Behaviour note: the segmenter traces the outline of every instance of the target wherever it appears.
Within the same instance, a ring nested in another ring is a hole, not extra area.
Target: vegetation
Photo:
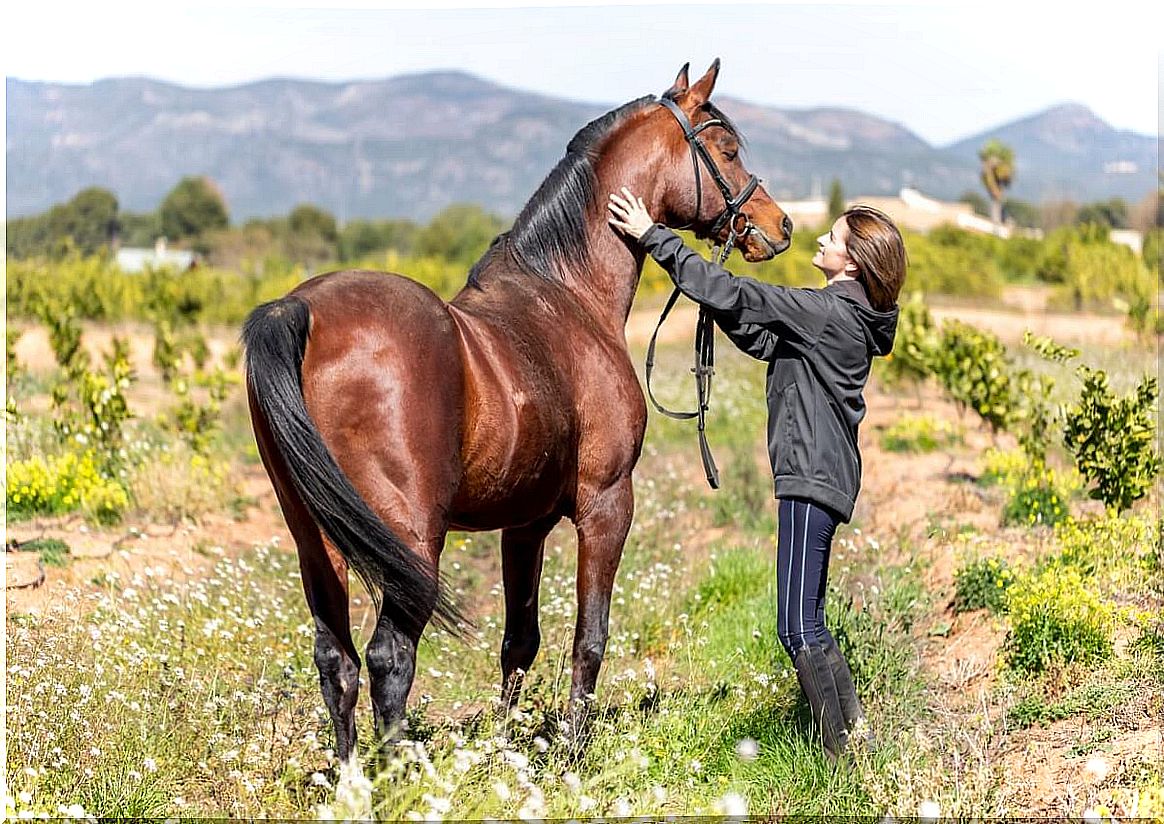
[[[967,324],[936,324],[921,293],[904,299],[894,357],[877,366],[877,389],[931,402],[923,414],[899,415],[870,443],[904,468],[905,492],[870,486],[863,495],[912,495],[909,488],[948,483],[948,507],[880,532],[857,520],[838,529],[830,573],[829,622],[848,659],[881,746],[831,768],[820,753],[790,665],[776,641],[772,566],[775,510],[764,448],[764,369],[726,347],[721,353],[708,436],[721,461],[723,489],[704,490],[691,428],[653,415],[636,480],[636,517],[619,572],[593,739],[579,757],[556,735],[570,678],[575,555],[568,525],[550,535],[540,596],[543,647],[516,715],[497,716],[497,654],[503,630],[496,535],[450,535],[444,566],[471,605],[480,630],[466,645],[431,632],[421,645],[407,743],[393,750],[378,773],[370,756],[371,718],[365,689],[358,721],[371,783],[340,795],[294,550],[277,542],[210,541],[173,553],[183,574],[121,562],[53,590],[45,609],[9,609],[7,817],[203,817],[553,818],[661,815],[917,815],[925,801],[949,817],[1014,814],[1028,799],[1005,796],[1007,753],[1030,743],[1023,730],[1052,723],[1075,755],[1096,759],[1163,688],[1164,523],[1155,515],[1154,384],[1137,378],[1151,354],[1143,345],[1077,351],[1032,335],[1018,348]],[[143,524],[173,523],[184,533],[206,514],[245,510],[238,473],[257,470],[232,337],[213,325],[237,323],[249,309],[337,259],[407,272],[449,297],[501,223],[471,210],[426,226],[391,220],[338,225],[325,212],[303,205],[287,217],[202,232],[209,255],[235,255],[186,272],[122,276],[103,253],[83,254],[76,245],[8,262],[7,453],[9,529],[38,533],[85,519],[86,538],[114,543]],[[1108,267],[1117,253],[1077,254],[1077,246],[1111,247],[1088,229],[1070,228],[1047,240],[980,238],[953,229],[906,237],[919,285],[980,297],[1013,280],[1046,278],[1075,266],[1124,295],[1141,276]],[[1113,775],[1054,812],[1075,815],[1102,804],[1125,816],[1161,814],[1164,778],[1150,759],[1127,752],[1110,758]],[[810,283],[812,239],[801,232],[787,255],[758,267],[731,262],[738,272],[782,283]],[[932,662],[968,623],[1002,643],[974,668],[935,669]],[[658,394],[668,405],[682,404],[690,389],[689,344],[661,347]],[[937,448],[963,461],[976,460],[973,420],[999,441],[980,458],[979,486],[946,477],[923,453]],[[84,569],[84,554],[70,542],[22,544],[54,572]],[[18,357],[20,334],[35,326],[50,335],[52,368],[31,370]],[[367,642],[369,600],[356,585],[357,646]],[[667,276],[649,264],[640,287],[647,295],[667,289]],[[128,324],[154,346],[143,356],[120,343]],[[974,414],[956,427],[933,387]],[[1109,509],[1082,496],[1084,484],[1096,491]]]
[[[1002,223],[1002,211],[1003,193],[1013,182],[1015,174],[1015,162],[1013,149],[997,139],[992,138],[983,146],[978,155],[981,162],[981,179],[991,199],[991,218],[996,225]]]

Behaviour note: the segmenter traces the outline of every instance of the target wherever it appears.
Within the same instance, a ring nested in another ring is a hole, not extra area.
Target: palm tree
[[[982,166],[981,179],[991,198],[991,219],[996,224],[1002,223],[1002,207],[1003,191],[1010,186],[1014,178],[1014,153],[1011,148],[996,138],[991,138],[978,153]]]

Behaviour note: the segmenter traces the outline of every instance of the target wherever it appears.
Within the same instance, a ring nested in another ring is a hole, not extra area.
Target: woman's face
[[[840,217],[834,223],[830,231],[818,237],[818,250],[812,260],[812,264],[822,271],[828,280],[841,273],[851,276],[855,276],[856,266],[850,257],[847,248],[849,233],[847,223],[844,217]]]

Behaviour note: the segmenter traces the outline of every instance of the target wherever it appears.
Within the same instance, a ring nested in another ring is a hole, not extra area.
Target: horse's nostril
[[[793,223],[791,219],[788,215],[785,215],[783,219],[782,226],[786,237],[791,237],[793,230]]]

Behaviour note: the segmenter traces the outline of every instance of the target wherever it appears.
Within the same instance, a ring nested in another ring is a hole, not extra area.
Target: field
[[[1074,518],[1055,526],[1004,519],[1024,459],[1014,434],[991,431],[932,381],[892,386],[878,370],[865,393],[870,410],[861,431],[865,482],[852,523],[840,528],[830,566],[829,623],[851,662],[879,744],[831,767],[822,756],[790,663],[777,641],[774,607],[775,508],[764,440],[763,366],[733,351],[721,338],[708,435],[724,478],[719,492],[706,489],[692,427],[653,414],[636,477],[636,517],[618,575],[593,740],[579,757],[556,734],[568,691],[574,610],[575,537],[567,524],[550,535],[540,597],[543,643],[516,714],[498,718],[502,608],[497,534],[451,534],[442,563],[479,630],[468,644],[431,631],[424,636],[410,703],[409,741],[380,772],[366,759],[370,785],[337,791],[331,732],[312,659],[313,628],[299,585],[295,553],[254,449],[237,376],[235,329],[209,326],[207,364],[236,377],[227,386],[209,448],[186,440],[134,469],[134,497],[114,526],[79,513],[24,516],[7,522],[7,815],[341,817],[370,811],[380,819],[702,815],[1081,816],[1164,817],[1164,637],[1158,484],[1121,516],[1107,516],[1058,449],[1050,454],[1063,502]],[[933,302],[933,319],[957,318],[995,332],[1022,364],[1043,363],[1021,345],[1025,329],[1080,349],[1079,361],[1105,369],[1120,394],[1158,368],[1157,341],[1136,337],[1117,316],[1049,313],[1039,287],[1010,287],[991,305]],[[21,367],[22,417],[8,425],[9,453],[32,454],[45,435],[49,388],[59,368],[45,328],[21,321],[14,352]],[[154,450],[166,429],[151,422],[176,402],[150,356],[154,337],[147,326],[84,324],[83,341],[95,352],[107,351],[114,333],[126,338],[135,377],[127,401],[147,433],[134,436]],[[670,406],[689,406],[692,310],[670,320],[660,354],[658,396]],[[638,368],[655,318],[650,299],[639,301],[627,332]],[[1064,608],[1035,622],[1046,634],[1024,641],[1025,613],[1043,603]],[[1079,393],[1072,367],[1050,363],[1062,401]],[[353,603],[361,650],[373,629],[368,597]],[[371,747],[371,711],[366,689],[357,712],[362,748]],[[1092,645],[1075,655],[1071,643],[1096,626]]]

